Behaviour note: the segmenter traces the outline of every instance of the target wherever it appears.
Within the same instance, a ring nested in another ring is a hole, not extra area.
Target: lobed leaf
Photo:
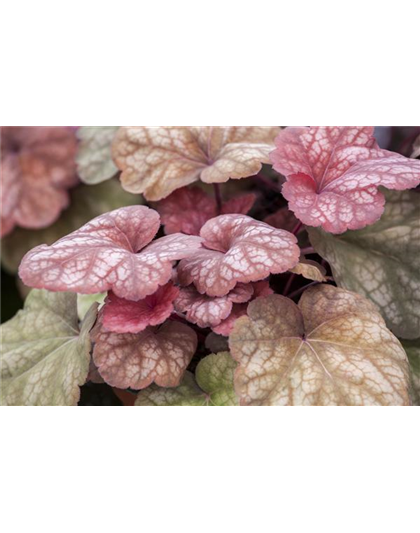
[[[381,220],[371,227],[358,231],[351,231],[339,236],[330,235],[319,229],[309,229],[309,236],[312,244],[317,252],[330,263],[335,281],[339,286],[356,292],[371,299],[379,308],[389,328],[397,335],[404,338],[416,338],[420,334],[420,196],[413,191],[387,193],[387,206]]]
[[[268,156],[279,128],[267,127],[162,127],[155,128],[141,127],[121,127],[118,132],[113,144],[113,158],[118,168],[122,171],[121,180],[123,187],[130,192],[143,193],[148,201],[156,201],[166,197],[175,190],[190,184],[200,179],[206,183],[225,183],[229,178],[238,179],[257,174],[263,163],[269,163]]]
[[[252,284],[245,285],[239,282],[234,289],[224,296],[220,297],[211,297],[205,294],[200,294],[193,285],[181,288],[178,296],[175,302],[175,307],[178,312],[185,313],[188,321],[198,325],[199,327],[204,328],[217,326],[230,315],[234,303],[246,302],[251,299],[254,291]]]
[[[248,305],[248,316],[238,319],[230,336],[229,344],[232,355],[239,363],[235,376],[235,389],[242,405],[406,405],[410,404],[409,391],[409,373],[407,357],[399,342],[386,327],[382,318],[373,304],[364,298],[348,291],[327,285],[319,285],[305,291],[297,306],[292,300],[279,295],[273,295],[253,301]]]
[[[264,279],[271,273],[280,273],[294,267],[298,263],[300,253],[295,236],[287,231],[276,229],[264,223],[243,215],[222,215],[207,222],[202,228],[200,234],[203,239],[204,248],[189,258],[181,261],[178,270],[179,281],[183,285],[190,285],[192,282],[200,293],[218,297],[227,295],[238,283],[248,283]]]
[[[111,290],[119,297],[134,300],[139,300],[155,292],[159,286],[168,282],[171,278],[173,261],[187,257],[197,251],[201,246],[201,238],[177,234],[161,238],[148,245],[159,229],[160,221],[158,213],[144,206],[132,206],[118,209],[98,217],[71,234],[59,240],[51,246],[41,245],[27,253],[23,259],[19,269],[19,275],[26,285],[36,288],[44,288],[54,291],[65,291],[89,294]]]
[[[135,334],[129,333],[122,334],[105,331],[99,322],[92,335],[95,342],[93,354],[93,359],[103,379],[112,386],[123,389],[127,388],[140,389],[146,388],[153,382],[162,387],[174,387],[178,386],[197,348],[197,336],[191,328],[178,322],[168,321],[158,328],[149,327],[140,333]]]
[[[2,264],[11,274],[16,272],[23,257],[29,250],[41,244],[52,244],[62,237],[78,229],[95,217],[118,208],[142,203],[142,197],[124,191],[117,180],[111,180],[94,186],[80,185],[70,191],[70,205],[61,215],[57,222],[46,228],[38,230],[29,230],[21,228],[17,228],[9,235],[3,238],[1,242],[2,252]]]
[[[79,386],[85,383],[88,375],[90,356],[90,344],[89,332],[96,319],[96,308],[92,305],[79,330],[75,294],[56,294],[45,291],[33,290],[26,299],[24,309],[18,312],[16,316],[1,326],[2,343],[1,348],[1,363],[2,405],[76,405],[80,396]]]
[[[283,194],[289,202],[289,207],[304,224],[316,227],[321,226],[326,231],[333,233],[342,233],[348,229],[360,229],[377,221],[383,213],[385,199],[382,193],[377,190],[379,186],[400,190],[416,187],[420,182],[420,162],[402,156],[379,148],[373,135],[373,127],[314,127],[312,128],[287,128],[281,132],[276,139],[276,150],[272,152],[271,157],[274,169],[285,175],[287,180],[282,189]]]

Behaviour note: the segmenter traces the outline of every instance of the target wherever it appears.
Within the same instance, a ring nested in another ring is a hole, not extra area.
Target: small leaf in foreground
[[[219,324],[231,314],[233,303],[238,303],[245,302],[251,299],[254,291],[252,284],[246,284],[238,283],[235,288],[226,295],[221,297],[211,297],[205,294],[200,294],[193,285],[186,287],[182,287],[175,303],[176,310],[181,313],[185,313],[188,321],[198,325],[202,328],[217,326]]]
[[[290,272],[301,275],[307,279],[315,281],[323,282],[327,281],[326,275],[326,271],[324,267],[315,261],[303,258],[299,262],[294,268],[290,269]]]
[[[235,375],[235,389],[243,405],[409,405],[409,373],[407,357],[399,342],[386,327],[382,318],[373,304],[359,295],[328,285],[319,285],[305,291],[297,306],[292,300],[279,295],[273,295],[255,300],[248,305],[248,316],[238,319],[230,336],[229,343],[232,356],[240,363]]]
[[[412,191],[387,193],[387,205],[381,220],[371,227],[358,231],[351,231],[339,236],[330,235],[319,229],[308,229],[310,240],[317,253],[329,262],[337,285],[367,297],[378,306],[389,328],[398,336],[404,338],[417,338],[420,334],[420,195]]]
[[[137,333],[143,331],[146,327],[158,325],[162,323],[170,316],[174,309],[174,301],[177,297],[179,293],[179,289],[170,282],[165,285],[161,286],[154,294],[147,296],[143,299],[138,301],[132,301],[117,297],[111,292],[108,296],[102,313],[104,330],[119,333]]]
[[[229,406],[238,405],[238,399],[234,391],[233,382],[234,372],[236,368],[237,364],[233,359],[228,351],[216,354],[211,354],[200,361],[196,370],[196,379],[197,383],[209,396],[209,402],[211,405],[224,406]]]
[[[33,290],[26,299],[24,308],[12,319],[1,326],[2,343],[1,350],[1,374],[2,404],[9,405],[76,405],[80,396],[79,386],[85,383],[88,375],[91,346],[89,332],[96,318],[96,310],[93,306],[86,316],[79,331],[75,294],[57,294],[46,291]]]

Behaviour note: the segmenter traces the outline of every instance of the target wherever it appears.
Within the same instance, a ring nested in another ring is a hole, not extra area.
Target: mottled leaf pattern
[[[79,386],[85,383],[88,374],[90,357],[90,344],[89,332],[96,318],[96,308],[92,307],[86,316],[79,331],[75,294],[56,294],[45,291],[32,290],[27,298],[24,309],[12,319],[1,326],[2,343],[1,350],[1,388],[2,404],[11,405],[76,405],[80,395]]]
[[[80,185],[70,191],[70,206],[61,215],[57,222],[47,228],[38,230],[29,230],[17,228],[9,235],[3,238],[1,242],[2,254],[2,264],[11,274],[16,272],[23,257],[29,250],[41,244],[52,244],[62,237],[76,230],[97,216],[121,207],[142,204],[142,196],[134,195],[123,190],[117,179],[113,179],[106,182],[92,186]]]
[[[121,181],[125,189],[131,192],[143,193],[148,200],[156,201],[166,197],[175,190],[190,184],[200,179],[206,183],[225,183],[229,178],[238,179],[257,174],[263,163],[269,163],[269,152],[274,146],[274,139],[280,128],[270,127],[161,127],[156,128],[144,127],[121,127],[118,132],[113,144],[113,158],[119,169],[122,170]]]
[[[238,405],[238,400],[234,391],[233,382],[234,371],[237,364],[232,358],[229,352],[224,352],[216,354],[212,354],[202,359],[199,363],[196,370],[196,378],[197,384],[209,395],[209,404],[219,406]]]
[[[111,292],[109,294],[103,309],[103,327],[108,331],[120,333],[137,333],[143,331],[146,327],[158,325],[162,323],[170,316],[174,309],[174,301],[177,297],[179,293],[179,289],[170,282],[165,285],[159,287],[157,291],[141,300],[137,301],[132,301],[117,297]]]
[[[201,230],[200,234],[203,239],[204,248],[186,260],[182,260],[178,268],[179,281],[183,285],[194,284],[199,292],[211,296],[223,296],[233,289],[237,283],[247,283],[264,279],[271,273],[280,273],[292,268],[297,264],[300,253],[295,236],[287,231],[276,229],[264,223],[243,215],[222,215],[207,222]]]
[[[405,338],[416,338],[420,336],[420,195],[414,192],[387,192],[387,204],[385,212],[380,221],[368,228],[358,231],[351,231],[339,236],[334,236],[319,230],[309,229],[310,241],[318,253],[330,263],[335,281],[341,287],[354,291],[371,299],[379,308],[389,327],[397,336]]]
[[[23,259],[19,269],[19,274],[23,282],[28,286],[56,291],[67,291],[88,294],[111,290],[119,297],[134,300],[139,300],[155,292],[159,286],[168,282],[171,278],[173,261],[187,257],[200,248],[201,242],[199,237],[176,234],[161,238],[149,244],[159,229],[160,219],[157,212],[144,206],[131,206],[113,211],[98,217],[81,228],[50,246],[42,245],[29,252]]]
[[[138,334],[125,333],[121,334],[105,331],[99,322],[92,335],[95,342],[93,358],[100,374],[108,384],[123,389],[127,388],[140,389],[146,388],[153,382],[162,387],[175,387],[179,385],[184,373],[196,350],[197,344],[197,337],[195,333],[190,327],[175,321],[168,321],[156,328],[150,327]]]
[[[373,304],[364,298],[348,291],[327,285],[319,285],[306,290],[297,306],[292,300],[279,295],[273,295],[255,300],[248,307],[248,316],[238,319],[230,336],[229,343],[232,356],[240,363],[235,375],[235,389],[243,405],[409,405],[409,371],[407,357],[399,342],[386,327],[382,318]]]
[[[373,127],[313,127],[311,128],[287,128],[281,132],[276,139],[276,149],[270,156],[275,169],[286,176],[287,180],[282,189],[282,193],[289,202],[289,207],[304,224],[316,227],[321,226],[325,230],[332,233],[342,233],[348,229],[360,229],[377,221],[383,212],[385,197],[378,190],[379,186],[400,190],[416,187],[420,182],[420,162],[402,156],[379,148],[373,135]]]

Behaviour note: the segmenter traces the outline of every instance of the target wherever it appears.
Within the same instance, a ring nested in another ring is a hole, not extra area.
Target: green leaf
[[[412,395],[413,403],[416,405],[420,405],[420,338],[413,340],[402,340],[402,345],[406,352],[410,365],[411,373]]]
[[[98,310],[102,307],[105,301],[107,294],[105,291],[104,293],[86,294],[77,294],[77,306],[78,316],[79,320],[83,320],[89,310],[94,303],[99,303]]]
[[[111,151],[111,147],[115,134],[119,127],[111,126],[105,127],[83,127],[79,128],[77,135],[80,141],[77,157],[76,159],[77,163],[78,173],[82,181],[90,185],[98,184],[113,177],[119,171],[112,160]]]
[[[223,352],[216,354],[211,354],[200,361],[196,369],[196,379],[198,386],[209,395],[209,400],[210,404],[221,406],[237,405],[238,401],[233,386],[233,381],[234,371],[237,365],[231,356],[229,352]]]
[[[208,405],[207,395],[198,386],[192,373],[186,372],[180,386],[173,388],[162,388],[154,384],[143,390],[138,395],[135,404],[137,406],[201,406]]]
[[[85,383],[88,375],[91,343],[89,333],[95,321],[97,312],[96,306],[92,306],[79,330],[76,301],[76,294],[62,293],[53,293],[43,290],[32,290],[25,302],[24,309],[18,312],[16,316],[1,326],[2,343],[0,355],[1,359],[1,405],[76,405],[80,396],[79,386]]]
[[[41,244],[50,244],[77,229],[95,217],[112,210],[125,206],[143,204],[142,196],[134,195],[123,190],[118,180],[114,179],[95,186],[81,185],[72,190],[70,207],[64,211],[58,221],[51,226],[41,230],[30,230],[19,228],[15,229],[11,234],[2,239],[2,264],[11,274],[16,272],[22,258],[27,251]]]
[[[354,291],[368,298],[378,306],[388,326],[397,336],[409,339],[419,337],[420,328],[420,194],[412,191],[386,193],[387,201],[385,211],[381,219],[375,224],[359,231],[349,231],[341,235],[333,235],[316,228],[307,228],[312,245],[319,254],[330,263],[334,278],[338,286]]]
[[[153,385],[142,391],[137,395],[136,406],[229,406],[238,405],[238,401],[233,388],[233,376],[236,365],[228,351],[216,354],[212,354],[201,360],[196,369],[195,380],[192,373],[186,371],[181,385],[175,388],[163,388]]]

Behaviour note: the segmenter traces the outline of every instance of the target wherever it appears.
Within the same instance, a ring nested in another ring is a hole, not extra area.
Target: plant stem
[[[301,254],[304,255],[312,254],[316,253],[313,247],[309,247],[305,248],[302,248],[301,250]]]
[[[220,184],[216,183],[213,183],[215,200],[216,200],[217,210],[217,214],[220,215],[222,211],[222,199],[220,187]]]
[[[296,274],[295,273],[291,273],[287,281],[283,291],[283,296],[287,296],[288,293],[296,276]]]
[[[294,298],[294,297],[299,295],[300,293],[304,291],[308,288],[315,285],[321,283],[317,281],[314,281],[294,291],[287,296],[290,298]]]
[[[292,231],[293,235],[297,235],[297,234],[301,228],[303,224],[299,221],[296,225]]]

